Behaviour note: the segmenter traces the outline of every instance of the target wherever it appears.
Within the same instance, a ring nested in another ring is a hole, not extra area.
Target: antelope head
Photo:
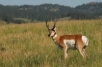
[[[54,20],[54,24],[52,28],[49,28],[49,24],[47,24],[49,22],[46,22],[46,27],[48,28],[48,33],[49,31],[48,37],[53,37],[56,33],[56,24]]]

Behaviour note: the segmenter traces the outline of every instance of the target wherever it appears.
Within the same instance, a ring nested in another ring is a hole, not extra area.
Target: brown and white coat
[[[51,36],[56,45],[60,46],[63,50],[64,52],[64,58],[67,58],[67,50],[70,49],[77,49],[79,51],[83,58],[87,57],[86,56],[85,48],[88,44],[88,38],[87,37],[80,34],[70,35],[66,35],[58,36],[56,30],[56,25],[54,21],[54,25],[52,29],[50,29],[48,24],[47,23],[46,21],[46,28],[47,26],[49,33],[48,35],[50,38]]]

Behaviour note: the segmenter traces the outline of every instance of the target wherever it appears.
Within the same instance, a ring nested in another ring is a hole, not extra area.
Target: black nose
[[[50,34],[48,34],[48,37],[50,37]]]

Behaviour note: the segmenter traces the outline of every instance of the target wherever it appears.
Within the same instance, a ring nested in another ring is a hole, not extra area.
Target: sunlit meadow
[[[0,67],[102,67],[102,19],[97,19],[99,20],[76,20],[62,21],[58,21],[56,22],[57,26],[57,33],[58,35],[71,34],[81,34],[86,35],[89,39],[89,44],[87,48],[86,49],[87,55],[88,55],[86,59],[83,59],[82,57],[77,50],[69,50],[68,53],[68,57],[65,61],[63,57],[63,53],[62,49],[59,49],[54,43],[51,38],[48,37],[48,31],[46,27],[45,23],[36,23],[18,24],[11,24],[5,25],[7,24],[0,25]],[[49,22],[50,27],[54,26],[53,25],[53,22]]]

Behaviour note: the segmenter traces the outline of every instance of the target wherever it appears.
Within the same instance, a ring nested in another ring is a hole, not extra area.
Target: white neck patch
[[[56,33],[53,37],[54,40],[57,36],[57,35]]]

